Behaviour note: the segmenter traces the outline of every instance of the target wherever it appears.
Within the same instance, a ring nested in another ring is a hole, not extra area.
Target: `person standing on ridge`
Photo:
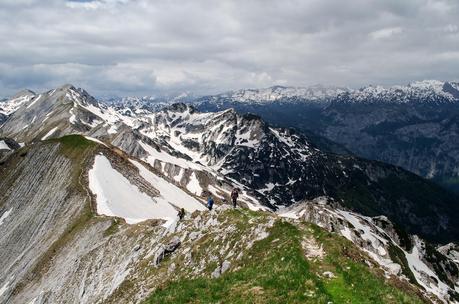
[[[181,208],[178,213],[178,216],[181,221],[183,219],[185,215],[185,211],[184,208]]]
[[[209,195],[207,203],[207,207],[209,210],[210,211],[211,211],[213,207],[214,201],[212,197],[212,196]]]
[[[233,208],[236,208],[237,204],[237,199],[239,195],[239,190],[236,188],[235,187],[231,193],[231,197],[233,204]]]

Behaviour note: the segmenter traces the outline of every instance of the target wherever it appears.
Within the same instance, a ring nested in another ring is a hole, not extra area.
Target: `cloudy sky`
[[[0,96],[5,96],[25,87],[40,91],[69,83],[85,88],[94,95],[143,95],[189,91],[199,94],[214,93],[238,88],[265,87],[277,84],[297,86],[319,84],[359,87],[370,84],[404,84],[417,79],[459,80],[459,0],[275,0],[247,0],[235,1],[192,0],[0,0]]]

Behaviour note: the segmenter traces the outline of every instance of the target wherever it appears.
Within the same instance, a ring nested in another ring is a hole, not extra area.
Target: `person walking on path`
[[[235,187],[231,193],[231,197],[233,204],[233,208],[236,208],[237,206],[237,199],[239,195],[239,190],[236,188]]]

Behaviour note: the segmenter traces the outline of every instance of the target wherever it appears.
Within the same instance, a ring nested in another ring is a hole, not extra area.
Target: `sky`
[[[94,95],[152,95],[190,92],[198,95],[210,94],[243,88],[260,88],[274,85],[305,86],[320,84],[356,88],[372,84],[392,85],[427,79],[458,81],[459,77],[459,1],[455,0],[248,0],[189,0],[0,0],[0,96],[8,96],[24,88],[43,91],[68,83],[84,88]]]

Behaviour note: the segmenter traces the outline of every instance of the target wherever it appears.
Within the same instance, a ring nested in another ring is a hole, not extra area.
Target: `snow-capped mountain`
[[[13,248],[16,254],[0,253],[1,269],[8,269],[0,273],[1,293],[17,302],[29,301],[33,298],[51,301],[92,302],[115,297],[123,287],[135,294],[125,294],[134,302],[145,298],[153,289],[159,277],[166,278],[175,272],[169,263],[162,274],[144,270],[145,265],[159,266],[165,255],[181,253],[175,262],[188,261],[182,268],[196,276],[205,274],[211,267],[211,277],[218,277],[241,258],[221,244],[222,261],[215,257],[216,252],[206,253],[209,263],[195,260],[197,256],[179,247],[182,241],[195,249],[203,229],[218,229],[222,236],[243,225],[254,240],[266,238],[278,215],[290,218],[293,226],[305,228],[301,218],[343,235],[364,252],[359,261],[372,260],[368,264],[382,269],[414,290],[421,290],[407,281],[424,286],[423,295],[452,302],[457,295],[457,266],[452,249],[440,253],[432,244],[443,244],[459,240],[459,221],[455,215],[459,210],[457,198],[431,183],[398,167],[348,156],[336,155],[320,149],[311,138],[290,129],[275,128],[253,114],[242,115],[231,109],[217,112],[200,112],[195,107],[181,103],[169,106],[159,111],[139,111],[127,114],[117,108],[98,101],[83,90],[67,85],[54,90],[34,95],[15,110],[0,128],[0,138],[10,149],[5,159],[0,159],[0,190],[8,195],[0,198],[0,226],[5,223],[8,233],[0,235],[0,243],[3,248]],[[218,207],[228,205],[230,191],[236,187],[240,189],[239,205],[254,211],[259,220],[240,215],[251,223],[230,224],[232,213],[203,215],[205,199],[212,194]],[[177,223],[175,215],[179,207],[193,215],[189,222]],[[317,201],[317,197],[326,197],[327,204],[312,208],[304,204]],[[236,241],[249,248],[250,238]],[[376,225],[376,217],[384,216],[384,223]],[[178,238],[180,242],[171,242],[171,234]],[[121,248],[114,256],[112,247]],[[64,272],[63,261],[70,261]],[[320,217],[331,213],[328,221]],[[18,253],[24,258],[16,260]]]
[[[459,101],[459,84],[455,82],[445,82],[434,80],[426,80],[411,83],[407,85],[397,85],[389,87],[377,86],[369,86],[358,89],[317,85],[308,87],[289,87],[277,86],[261,89],[245,89],[222,94],[197,98],[196,103],[200,104],[205,102],[218,104],[227,103],[244,103],[253,104],[282,103],[315,102],[319,103],[340,102],[398,102],[402,103],[411,102],[455,102]]]
[[[23,104],[28,102],[34,95],[35,97],[35,93],[29,90],[25,90],[18,93],[10,99],[0,100],[0,126],[5,120],[6,122],[7,117],[14,112]]]
[[[459,174],[457,166],[459,159],[456,144],[459,140],[458,135],[459,99],[458,82],[422,81],[403,86],[395,86],[387,88],[379,86],[371,86],[356,90],[348,90],[329,99],[321,99],[321,102],[309,102],[308,98],[296,97],[281,98],[274,102],[260,94],[251,102],[217,95],[200,98],[196,102],[197,108],[202,111],[218,111],[233,108],[242,113],[250,112],[259,115],[268,122],[278,126],[295,128],[308,134],[315,134],[330,141],[322,143],[320,148],[337,153],[352,153],[366,158],[378,160],[399,166],[424,177],[438,181],[450,188],[454,188]]]
[[[79,133],[84,133],[97,130],[102,133],[113,134],[117,134],[117,124],[122,123],[131,126],[133,123],[133,118],[120,113],[115,109],[97,101],[94,97],[90,96],[85,90],[75,88],[71,85],[65,85],[59,88],[42,93],[28,96],[27,102],[21,104],[10,116],[1,127],[2,131],[4,135],[15,139],[20,142],[27,142],[55,137],[61,135]]]
[[[265,103],[274,102],[297,101],[326,101],[336,97],[340,94],[351,91],[347,88],[333,87],[328,87],[320,85],[315,85],[308,87],[293,87],[277,86],[261,89],[245,89],[213,96],[214,101],[221,99],[235,102],[248,103]]]
[[[459,100],[459,84],[455,82],[445,82],[434,80],[426,80],[411,83],[405,86],[399,85],[386,88],[381,86],[370,86],[357,90],[353,90],[339,96],[336,101],[355,102],[381,102],[404,103],[410,102],[431,103],[458,102]]]
[[[152,112],[157,111],[163,108],[172,104],[181,102],[186,103],[193,101],[196,97],[190,93],[185,92],[180,94],[170,95],[146,96],[139,97],[135,96],[117,97],[100,97],[99,100],[100,102],[111,106],[127,115],[134,115],[139,113]]]
[[[6,115],[8,115],[16,111],[19,107],[25,103],[29,102],[36,94],[32,91],[28,90],[24,90],[20,92],[19,92],[10,99],[8,99],[0,101],[0,113]]]

